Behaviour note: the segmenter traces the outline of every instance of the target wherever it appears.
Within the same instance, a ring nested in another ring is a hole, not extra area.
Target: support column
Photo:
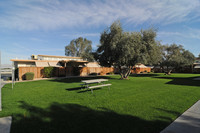
[[[194,73],[194,65],[192,63],[192,73]]]
[[[67,77],[67,72],[66,65],[67,63],[65,61],[64,65],[65,71],[65,77]]]

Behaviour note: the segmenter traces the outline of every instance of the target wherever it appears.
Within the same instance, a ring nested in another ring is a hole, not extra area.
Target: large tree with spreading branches
[[[136,63],[141,63],[151,65],[157,64],[161,60],[161,56],[160,43],[155,40],[156,36],[156,30],[152,28],[151,28],[147,30],[142,30],[139,32],[127,32],[123,31],[122,27],[119,21],[115,21],[109,28],[104,30],[101,34],[100,41],[100,46],[98,47],[96,57],[102,66],[113,66],[118,68],[121,76],[121,79],[127,79],[130,74],[131,70]]]
[[[163,52],[161,53],[163,53],[161,65],[163,68],[169,75],[172,70],[173,70],[177,71],[184,67],[189,66],[190,66],[194,63],[195,57],[192,53],[187,50],[184,49],[182,45],[178,45],[174,43],[175,44],[168,45],[164,45],[162,46],[163,50]]]

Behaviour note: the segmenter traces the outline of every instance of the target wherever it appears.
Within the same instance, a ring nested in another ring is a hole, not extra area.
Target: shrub
[[[114,72],[108,72],[110,73],[106,73],[109,75],[114,75]]]
[[[44,67],[44,76],[47,78],[49,78],[53,76],[55,69],[54,67]]]
[[[100,73],[101,77],[102,76],[106,75],[106,72],[105,74],[102,70]]]
[[[34,73],[32,72],[29,72],[25,73],[25,79],[28,80],[33,80],[34,78]]]
[[[97,76],[99,74],[97,73],[93,72],[95,73],[91,73],[88,75],[92,75]]]

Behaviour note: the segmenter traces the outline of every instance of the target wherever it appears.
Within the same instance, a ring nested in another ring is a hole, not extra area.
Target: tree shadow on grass
[[[76,93],[84,93],[90,91],[91,93],[91,89],[83,89],[80,91]],[[103,89],[101,88],[94,88],[93,91]]]
[[[170,79],[172,80],[166,83],[167,84],[179,85],[190,86],[200,86],[200,81],[196,80],[193,79],[198,77],[191,77],[187,78],[181,77],[155,77],[153,78],[166,79]]]
[[[152,73],[148,74],[149,73],[145,74],[132,74],[129,76],[134,77],[155,77],[160,75],[158,74],[150,74]]]
[[[82,87],[76,87],[74,88],[68,88],[65,90],[70,91],[75,91],[80,90],[76,93],[84,93],[90,91],[91,93],[91,89],[86,88]],[[101,87],[92,89],[93,91],[98,90],[105,88],[104,86],[103,88]]]
[[[11,129],[11,133],[148,133],[158,133],[169,124],[169,122],[158,120],[151,121],[147,121],[135,116],[118,114],[108,109],[96,110],[83,106],[76,104],[65,104],[55,103],[51,104],[48,108],[43,109],[43,108],[33,106],[28,104],[22,101],[20,107],[25,110],[24,114],[13,114],[13,119]]]
[[[134,77],[148,77],[162,79],[170,79],[172,80],[166,83],[167,84],[181,85],[190,86],[200,86],[200,81],[198,80],[194,80],[195,78],[199,78],[199,76],[189,77],[190,78],[186,77],[171,77],[167,75],[162,74],[164,75],[162,76],[159,74],[134,74],[129,76]]]
[[[69,91],[73,91],[80,90],[83,88],[81,87],[77,87],[73,88],[68,88],[65,90]]]
[[[73,77],[59,78],[61,79],[57,78],[59,79],[48,80],[54,82],[70,83],[81,83],[82,80],[86,80],[97,79],[103,79],[101,78],[106,79],[116,79],[108,76],[89,76],[87,77]]]

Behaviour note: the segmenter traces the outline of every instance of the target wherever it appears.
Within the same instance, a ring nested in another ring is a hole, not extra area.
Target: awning
[[[36,63],[36,67],[49,67],[49,66],[48,62],[34,62]]]
[[[49,64],[49,66],[56,67],[60,67],[59,63],[57,62],[48,62]]]
[[[199,70],[200,66],[200,65],[197,65],[193,67],[196,69],[198,68]]]

